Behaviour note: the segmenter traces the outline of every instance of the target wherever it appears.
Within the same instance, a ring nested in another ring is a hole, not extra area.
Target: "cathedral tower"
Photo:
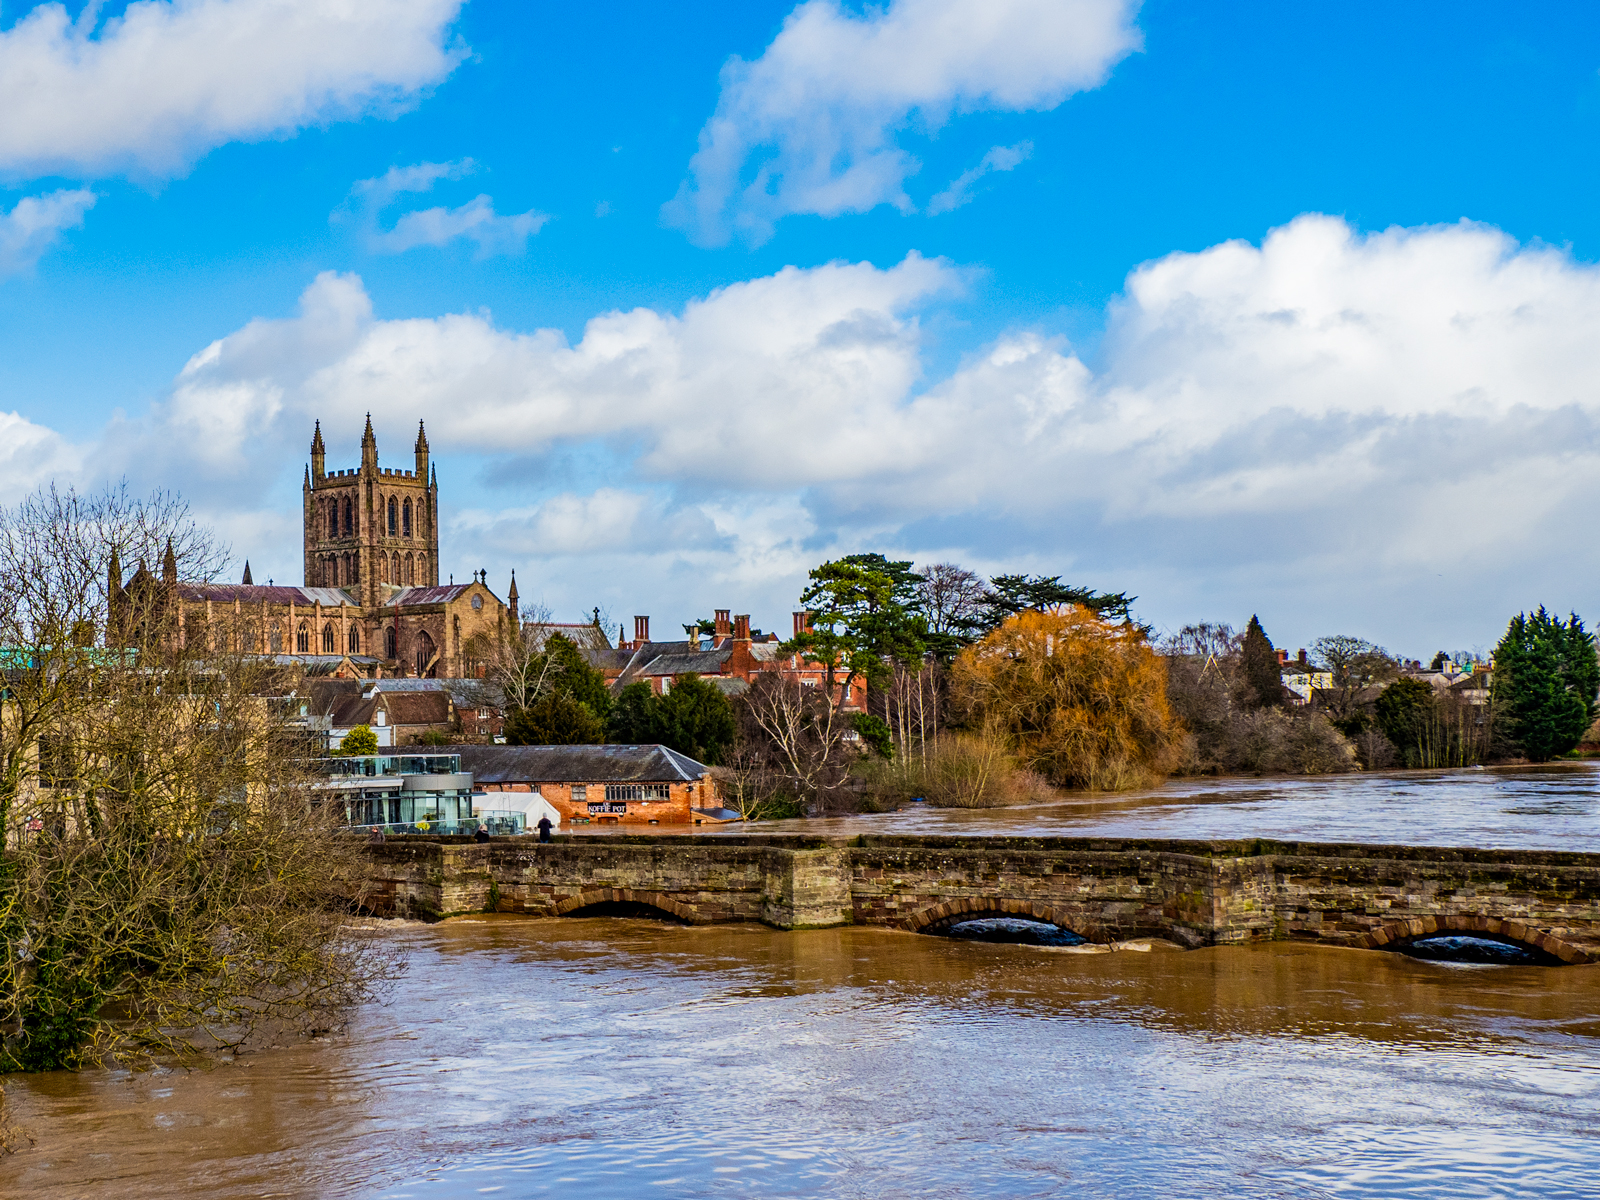
[[[376,439],[369,413],[361,441],[360,467],[331,473],[325,470],[325,449],[318,421],[311,446],[311,460],[303,487],[304,574],[306,587],[339,587],[352,593],[356,604],[369,607],[383,605],[397,588],[435,586],[438,582],[437,476],[430,477],[428,445],[421,422],[415,446],[415,472],[380,468]]]

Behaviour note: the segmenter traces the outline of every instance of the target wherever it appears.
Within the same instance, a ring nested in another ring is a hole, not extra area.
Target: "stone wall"
[[[866,836],[852,840],[758,835],[678,837],[569,835],[545,845],[520,837],[484,844],[402,837],[372,848],[373,911],[430,918],[485,910],[559,916],[607,901],[643,902],[691,923],[758,921],[780,928],[824,927],[855,922],[931,932],[976,915],[1010,915],[1050,921],[1099,943],[1157,935],[1191,946],[1291,938],[1354,947],[1382,946],[1437,932],[1473,933],[1532,945],[1567,962],[1600,961],[1600,854],[1265,842]]]

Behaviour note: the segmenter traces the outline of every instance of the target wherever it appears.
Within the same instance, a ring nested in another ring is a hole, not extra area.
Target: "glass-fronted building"
[[[455,754],[389,754],[385,755],[331,757],[318,761],[326,778],[318,787],[329,803],[341,806],[348,826],[360,830],[382,829],[386,833],[472,834],[482,824],[494,835],[524,833],[525,813],[507,810],[490,810],[482,806],[488,796],[474,792],[472,773],[460,771],[460,756]]]

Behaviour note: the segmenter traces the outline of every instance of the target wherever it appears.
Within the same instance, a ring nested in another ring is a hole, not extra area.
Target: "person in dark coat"
[[[539,838],[540,843],[549,843],[551,840],[552,823],[547,815],[542,817],[537,823]]]
[[[486,825],[480,824],[474,836],[475,843],[486,843],[492,840]]]

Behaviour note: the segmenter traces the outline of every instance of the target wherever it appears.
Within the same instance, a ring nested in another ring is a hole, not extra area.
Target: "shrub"
[[[361,725],[351,729],[340,742],[340,753],[351,756],[376,754],[379,748],[376,734],[369,726]]]

